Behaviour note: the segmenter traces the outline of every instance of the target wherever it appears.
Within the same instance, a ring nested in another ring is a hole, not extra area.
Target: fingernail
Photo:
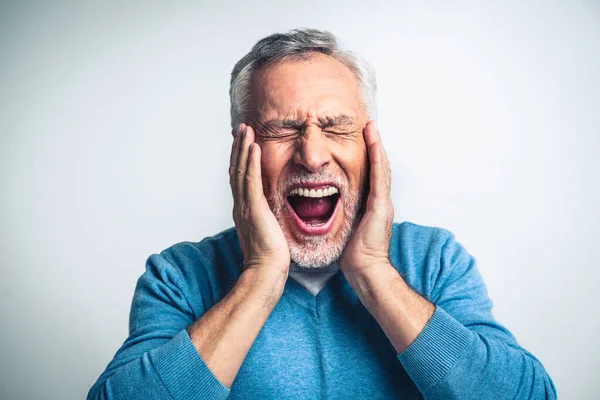
[[[241,123],[238,125],[237,132],[238,135],[242,133],[243,131],[244,124],[242,123]]]

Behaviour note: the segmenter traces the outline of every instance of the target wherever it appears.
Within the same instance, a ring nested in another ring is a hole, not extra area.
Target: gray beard
[[[328,235],[313,237],[300,244],[297,243],[286,235],[291,258],[300,267],[308,269],[316,269],[325,267],[330,265],[337,261],[341,256],[347,244],[355,230],[360,220],[356,214],[351,219],[346,217],[340,230],[335,237],[328,237]]]
[[[365,199],[363,187],[359,188],[358,192],[351,193],[348,182],[330,173],[324,171],[310,174],[304,173],[298,174],[289,178],[284,185],[279,186],[287,189],[291,184],[301,184],[310,181],[321,181],[330,180],[334,181],[340,190],[344,218],[341,228],[335,233],[326,234],[321,236],[304,236],[299,243],[285,227],[284,215],[287,211],[286,200],[288,194],[279,191],[267,199],[270,207],[283,230],[289,248],[291,260],[302,268],[309,269],[323,268],[337,261],[341,255],[362,217],[361,209]]]

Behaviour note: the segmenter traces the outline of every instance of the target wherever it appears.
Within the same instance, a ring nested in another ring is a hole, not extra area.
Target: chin
[[[347,180],[339,175],[324,171],[319,173],[309,174],[295,174],[287,179],[278,189],[267,198],[270,206],[283,231],[287,241],[292,261],[302,268],[321,268],[335,263],[340,257],[355,228],[362,200],[362,190],[351,189]]]
[[[334,194],[324,201],[330,202],[327,212],[317,218],[307,219],[305,215],[301,216],[296,212],[298,206],[297,202],[302,200],[296,199],[297,195],[287,196],[281,217],[279,220],[287,240],[291,258],[300,268],[315,269],[326,267],[336,262],[341,256],[360,218],[359,212],[361,204],[359,195],[342,197],[344,193],[342,190],[340,194]]]
[[[288,241],[288,245],[290,252],[291,260],[295,262],[300,267],[308,269],[316,269],[326,267],[336,262],[340,257],[351,234],[350,230],[344,229],[337,238],[314,238],[311,240],[300,243],[293,239]]]

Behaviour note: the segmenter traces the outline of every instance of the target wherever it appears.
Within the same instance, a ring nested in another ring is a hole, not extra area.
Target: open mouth
[[[338,188],[329,184],[322,184],[318,185],[309,185],[293,188],[289,193],[287,197],[288,207],[293,218],[302,232],[309,234],[322,234],[327,232],[331,226],[337,210],[340,196]]]

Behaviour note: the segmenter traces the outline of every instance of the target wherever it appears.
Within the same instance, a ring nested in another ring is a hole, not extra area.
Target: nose
[[[308,128],[298,139],[294,156],[294,162],[304,167],[309,171],[314,173],[330,163],[331,159],[331,154],[328,148],[324,134],[320,129],[315,127],[316,128]]]

